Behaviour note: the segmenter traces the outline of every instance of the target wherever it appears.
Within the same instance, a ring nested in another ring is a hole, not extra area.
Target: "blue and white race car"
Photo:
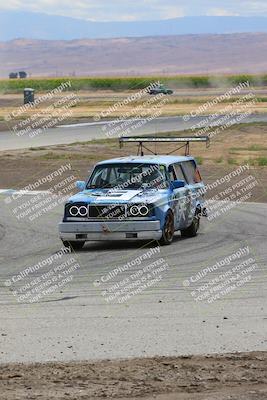
[[[204,186],[195,159],[190,156],[162,155],[130,156],[107,160],[98,163],[87,181],[78,181],[76,184],[80,192],[70,198],[66,204],[63,221],[59,225],[60,238],[66,246],[70,246],[74,249],[81,249],[86,241],[126,240],[156,240],[165,246],[172,243],[175,231],[180,231],[182,236],[187,237],[196,236],[200,226],[200,218],[204,210]]]

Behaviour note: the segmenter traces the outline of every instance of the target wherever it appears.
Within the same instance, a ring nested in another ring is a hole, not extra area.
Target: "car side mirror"
[[[185,185],[185,181],[183,180],[174,180],[176,181],[172,181],[171,184],[173,189],[183,188]]]
[[[81,191],[84,191],[86,186],[86,185],[85,181],[76,181],[75,185],[77,186],[75,187]]]

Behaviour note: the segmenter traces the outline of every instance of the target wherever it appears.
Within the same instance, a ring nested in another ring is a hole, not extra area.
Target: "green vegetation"
[[[45,160],[92,160],[97,160],[102,157],[98,154],[83,154],[76,152],[78,153],[68,153],[70,152],[64,153],[51,152],[53,151],[49,152],[39,156],[38,158]]]
[[[265,156],[261,157],[255,158],[250,158],[244,161],[246,163],[250,165],[250,166],[259,167],[263,167],[267,166],[267,157],[263,157]]]
[[[233,154],[237,154],[234,152],[245,151],[262,151],[267,150],[267,148],[263,146],[256,144],[255,144],[248,147],[236,147],[230,148],[230,153]]]
[[[49,91],[59,86],[64,82],[71,81],[71,87],[65,90],[112,90],[116,91],[123,90],[139,90],[144,88],[153,82],[159,81],[172,88],[205,88],[228,87],[236,86],[240,83],[248,81],[252,87],[267,85],[267,74],[263,75],[225,75],[211,76],[207,75],[191,76],[182,75],[172,76],[154,76],[132,77],[87,77],[75,78],[71,77],[53,78],[20,79],[8,80],[0,79],[0,92],[18,92],[22,90],[26,87],[31,87],[40,91]],[[266,101],[266,98],[261,98],[260,101]]]
[[[262,102],[263,103],[267,102],[267,97],[256,97],[256,101],[259,103]]]
[[[229,165],[237,165],[238,164],[237,160],[232,158],[228,158],[228,160],[227,160]]]
[[[255,144],[248,147],[249,152],[250,151],[261,151],[267,149],[265,148],[264,147],[260,145]]]
[[[215,162],[218,164],[219,164],[223,162],[223,157],[221,157],[216,159],[215,158]]]
[[[41,159],[48,160],[67,159],[69,159],[69,155],[67,153],[63,154],[59,154],[55,152],[50,151],[50,152],[44,154],[40,156]]]
[[[168,104],[176,104],[180,105],[189,104],[202,104],[210,100],[215,96],[204,97],[206,96],[195,97],[193,96],[189,98],[186,97],[178,98],[171,99],[173,98],[168,98]],[[239,100],[242,95],[242,93],[240,97],[235,96],[231,96],[231,98],[220,101],[220,104],[224,104],[233,103]],[[243,98],[243,103],[247,103],[251,102],[251,99],[247,98]],[[261,98],[259,101],[258,100],[258,98],[255,98],[259,102],[267,102],[267,97],[265,98]],[[225,91],[227,90],[226,88]]]
[[[199,156],[196,156],[195,158],[197,162],[198,165],[202,165],[203,163],[203,157]]]
[[[257,161],[258,161],[258,165],[261,166],[267,166],[267,157],[259,157]]]

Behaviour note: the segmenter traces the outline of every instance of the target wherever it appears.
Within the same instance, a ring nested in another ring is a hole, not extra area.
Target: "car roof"
[[[165,155],[147,155],[143,156],[130,156],[111,159],[102,161],[96,164],[99,165],[114,163],[132,163],[149,164],[151,163],[168,165],[181,162],[190,160],[194,160],[194,158],[190,156],[185,156]]]

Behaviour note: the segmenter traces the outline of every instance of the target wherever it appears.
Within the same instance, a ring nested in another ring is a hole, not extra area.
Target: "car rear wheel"
[[[84,247],[85,241],[63,241],[63,245],[66,247],[70,247],[73,250],[78,250],[82,249],[83,245]]]
[[[197,210],[194,217],[192,222],[190,226],[187,228],[183,230],[181,230],[181,236],[184,237],[193,237],[197,236],[198,231],[200,226],[200,218],[201,212],[198,210]]]
[[[163,245],[169,245],[172,243],[174,235],[174,217],[172,212],[170,211],[169,211],[166,216],[165,222],[161,239],[160,240],[160,244]]]

